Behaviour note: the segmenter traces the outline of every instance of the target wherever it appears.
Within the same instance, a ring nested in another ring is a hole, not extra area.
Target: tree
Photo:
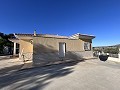
[[[0,54],[3,54],[3,50],[4,46],[7,46],[11,48],[12,46],[13,48],[13,43],[8,40],[10,38],[14,38],[14,35],[12,34],[5,34],[0,32]]]

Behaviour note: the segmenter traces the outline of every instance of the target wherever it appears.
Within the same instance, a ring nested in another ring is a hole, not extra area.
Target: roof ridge
[[[34,34],[26,33],[13,33],[16,35],[34,35]],[[57,36],[61,36],[63,35],[51,34],[36,34],[37,35],[52,35]]]

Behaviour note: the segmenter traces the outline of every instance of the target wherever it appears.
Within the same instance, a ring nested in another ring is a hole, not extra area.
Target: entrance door
[[[59,57],[65,57],[66,45],[66,43],[62,42],[60,42],[59,45]]]

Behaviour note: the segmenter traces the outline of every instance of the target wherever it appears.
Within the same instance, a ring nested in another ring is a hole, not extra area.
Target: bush
[[[119,53],[119,49],[116,47],[114,48],[106,48],[103,50],[105,54],[106,53],[117,54]]]

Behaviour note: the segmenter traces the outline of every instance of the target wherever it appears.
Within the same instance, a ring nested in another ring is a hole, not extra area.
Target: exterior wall
[[[30,40],[20,40],[20,51],[19,58],[25,60],[32,60],[33,56],[33,44],[30,43]],[[23,57],[23,55],[24,55],[24,56]]]
[[[34,37],[33,43],[34,45],[34,53],[47,52],[54,52],[59,50],[59,42],[65,42],[66,44],[66,51],[84,51],[83,45],[83,41],[79,39],[63,39],[49,38],[38,37]]]
[[[93,52],[91,51],[83,51],[79,52],[71,52],[75,54],[72,54],[77,56],[75,58],[79,57],[78,58],[78,59],[81,58],[92,58],[93,56]],[[72,55],[71,59],[73,57]],[[70,58],[70,53],[69,56]]]
[[[33,40],[33,63],[36,64],[40,64],[53,62],[61,60],[61,58],[59,58],[59,42],[65,42],[66,44],[66,55],[64,59],[81,59],[85,57],[92,57],[93,55],[92,56],[92,51],[84,51],[84,41],[86,40],[74,39],[62,39],[52,38],[38,37],[34,37]],[[87,40],[90,42],[92,41]]]

